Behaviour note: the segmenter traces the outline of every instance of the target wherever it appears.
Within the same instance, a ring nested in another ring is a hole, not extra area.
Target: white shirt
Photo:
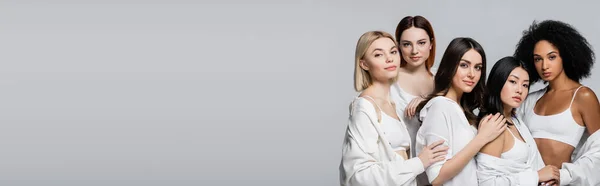
[[[600,131],[596,131],[596,132],[588,137],[583,145],[576,149],[572,157],[572,163],[563,163],[560,172],[561,181],[560,185],[572,185],[576,186],[583,185],[593,185],[597,186],[600,185],[600,176],[598,176],[598,172],[600,172]],[[587,134],[583,136],[587,136]]]
[[[373,104],[364,98],[356,98],[353,102],[351,106],[349,121],[342,149],[342,160],[340,166],[340,182],[342,186],[346,185],[351,186],[402,185],[415,186],[416,182],[415,177],[424,171],[423,165],[420,159],[417,157],[406,160],[395,152],[392,148],[378,121],[377,113]]]
[[[438,96],[431,99],[420,112],[420,117],[423,121],[421,128],[417,132],[416,146],[417,154],[419,154],[422,148],[442,139],[446,142],[443,144],[449,146],[448,154],[445,160],[435,163],[426,169],[426,172],[430,182],[437,178],[444,163],[455,155],[467,145],[476,135],[477,131],[474,127],[470,125],[460,106],[454,101],[443,96]],[[456,186],[477,185],[477,168],[475,159],[471,159],[463,169],[454,177],[443,184],[449,186]]]

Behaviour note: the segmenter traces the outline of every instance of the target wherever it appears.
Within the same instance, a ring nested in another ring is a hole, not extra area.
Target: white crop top
[[[519,139],[514,134],[511,130],[507,128],[506,130],[508,130],[513,137],[514,139],[514,143],[513,147],[509,150],[505,152],[501,153],[500,158],[505,159],[509,159],[519,163],[527,163],[527,162],[529,155],[529,148],[527,144]],[[518,127],[513,127],[517,129],[518,132]]]
[[[375,101],[374,99],[368,96],[364,95],[363,97],[370,99],[375,104],[382,114],[381,115],[381,122],[380,120],[381,127],[384,133],[385,138],[389,141],[390,145],[394,151],[405,150],[409,150],[410,148],[411,139],[409,135],[408,131],[405,125],[400,121],[396,119],[391,116],[387,115]]]
[[[568,108],[564,111],[560,113],[552,115],[543,116],[536,114],[534,110],[532,110],[531,115],[529,119],[529,126],[531,133],[534,138],[543,138],[550,139],[562,142],[570,145],[576,148],[586,128],[577,124],[572,116],[571,107],[578,90],[584,86],[580,86],[575,92]],[[533,105],[532,109],[536,108]]]

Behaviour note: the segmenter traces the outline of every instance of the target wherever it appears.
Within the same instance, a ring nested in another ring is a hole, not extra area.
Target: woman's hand
[[[423,101],[425,100],[419,96],[417,96],[409,102],[405,109],[405,115],[409,118],[411,118],[415,116],[416,114],[416,109],[419,104]]]
[[[503,133],[506,128],[507,124],[506,123],[506,117],[505,119],[501,114],[497,113],[493,115],[488,115],[481,119],[479,126],[478,133],[476,137],[477,139],[475,140],[481,140],[487,144],[488,143],[496,138],[501,134]]]
[[[560,178],[560,174],[559,170],[556,166],[550,165],[548,165],[538,171],[539,182],[542,182],[542,185],[557,185],[559,182]]]
[[[432,144],[423,148],[422,152],[418,155],[418,157],[422,162],[424,167],[426,168],[433,164],[434,163],[444,160],[446,155],[447,155],[448,146],[442,145],[444,143],[444,139],[439,141],[435,142]]]

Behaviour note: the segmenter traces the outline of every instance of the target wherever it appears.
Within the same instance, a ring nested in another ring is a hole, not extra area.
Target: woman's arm
[[[578,114],[580,112],[583,123],[587,130],[589,135],[591,135],[600,129],[600,104],[596,95],[590,88],[586,87],[582,87],[577,93],[574,101],[578,109]],[[588,177],[583,175],[570,175],[578,173],[575,171],[570,171],[564,167],[560,171],[560,185],[566,185],[570,183],[573,179],[573,177]]]
[[[500,156],[504,148],[505,137],[507,133],[507,131],[506,131],[490,142],[484,145],[483,148],[481,148],[480,152],[483,153],[496,157],[500,158]]]
[[[462,149],[455,155],[451,159],[446,161],[441,168],[438,175],[431,183],[434,185],[440,185],[446,182],[455,176],[462,171],[462,170],[467,164],[481,149],[484,145],[496,138],[506,129],[506,120],[501,114],[496,114],[492,116],[487,116],[482,119],[478,133],[476,137],[472,140]]]
[[[442,166],[438,175],[431,183],[433,185],[440,185],[444,183],[452,178],[458,174],[477,153],[485,144],[482,140],[476,140],[474,139],[455,155],[450,159],[445,162]]]
[[[587,130],[590,135],[597,131],[600,127],[600,104],[595,94],[592,90],[587,87],[582,87],[579,91],[577,95],[575,95],[575,101],[577,105],[579,113],[581,114],[583,122]]]

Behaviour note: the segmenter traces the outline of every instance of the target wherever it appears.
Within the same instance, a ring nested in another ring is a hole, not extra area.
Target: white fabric
[[[449,147],[448,154],[445,160],[435,163],[426,169],[426,172],[430,182],[437,178],[444,163],[465,147],[476,135],[476,129],[468,123],[468,121],[461,108],[457,103],[450,99],[442,96],[438,96],[431,99],[420,112],[420,118],[424,121],[417,133],[416,145],[417,155],[422,148],[442,139],[446,142],[443,144]],[[473,185],[477,183],[477,167],[474,159],[471,159],[463,169],[454,177],[442,185],[455,186]]]
[[[562,112],[557,114],[549,115],[542,116],[537,114],[533,111],[534,107],[531,107],[530,113],[527,117],[528,122],[530,126],[531,133],[534,138],[545,138],[554,140],[562,142],[570,145],[576,148],[586,128],[576,123],[572,115],[571,108],[572,103],[577,92],[581,87],[579,87],[575,92],[568,108]],[[541,94],[543,95],[546,91],[546,89],[542,89],[542,90],[532,93],[532,95]],[[552,123],[552,127],[549,127],[548,123]],[[532,104],[535,106],[535,103]]]
[[[390,93],[390,97],[392,101],[396,104],[396,110],[398,115],[406,126],[409,133],[411,137],[411,152],[411,156],[414,157],[417,155],[415,150],[416,140],[416,134],[421,125],[421,122],[417,116],[410,118],[406,116],[405,112],[406,108],[411,101],[418,97],[407,92],[396,82],[391,86]],[[431,68],[430,71],[434,76],[437,72],[437,68]],[[409,80],[403,79],[397,81],[411,81]]]
[[[398,83],[394,83],[391,87],[390,92],[390,97],[392,101],[396,104],[396,110],[398,115],[401,119],[405,125],[408,131],[411,138],[410,157],[415,157],[419,154],[416,154],[416,138],[417,132],[421,125],[421,122],[417,116],[411,118],[406,116],[405,112],[406,108],[411,101],[418,97],[405,91]],[[423,173],[417,176],[417,185],[430,185],[426,174]],[[430,70],[434,76],[438,68],[431,68]],[[406,80],[399,80],[402,81],[408,81]]]
[[[562,168],[560,171],[561,181],[560,185],[587,185],[600,186],[600,176],[598,176],[598,172],[600,172],[600,137],[597,131],[591,136],[586,132],[584,132],[571,157],[571,163],[563,163]],[[527,98],[518,111],[518,113],[522,114],[524,123],[529,127],[531,127],[531,123],[529,123],[528,118],[532,113],[536,103],[543,95],[546,89],[543,89],[529,94]],[[556,123],[552,122],[552,126]]]
[[[374,99],[369,96],[363,96],[373,101],[377,107],[381,114],[381,122],[380,122],[382,130],[391,147],[395,151],[401,150],[406,151],[411,145],[411,138],[408,131],[407,131],[406,127],[401,121],[394,118],[390,116],[383,112],[380,106],[376,103]]]
[[[340,185],[357,186],[394,185],[408,185],[412,186],[416,185],[415,176],[425,171],[421,160],[417,157],[406,160],[396,153],[391,147],[382,130],[378,121],[377,113],[373,104],[364,98],[356,98],[351,105],[349,121],[342,149],[342,158],[340,166]]]
[[[398,84],[399,83],[395,83],[391,86],[390,93],[390,97],[392,101],[396,104],[396,110],[398,115],[404,123],[411,137],[411,155],[412,157],[416,156],[415,146],[416,142],[416,134],[421,124],[417,117],[409,118],[404,114],[407,106],[416,96],[410,94],[402,89]]]
[[[529,155],[529,145],[517,138],[517,137],[510,129],[506,129],[506,131],[510,133],[514,141],[513,145],[512,146],[508,151],[501,153],[500,158],[513,160],[513,161],[525,164],[527,162]],[[520,134],[521,132],[515,125],[515,127]]]
[[[595,133],[588,137],[584,144],[579,148],[575,149],[576,153],[573,154],[572,159],[572,163],[563,163],[561,171],[561,185],[572,185],[576,186],[581,185],[587,185],[600,186],[600,175],[599,177],[600,169],[600,131],[595,132]]]
[[[411,101],[417,97],[405,91],[400,87],[398,83],[394,83],[391,87],[390,93],[390,97],[396,105],[396,110],[398,115],[401,119],[405,125],[408,131],[411,138],[411,144],[410,157],[417,157],[416,150],[416,138],[417,132],[421,125],[421,122],[417,116],[410,118],[406,116],[405,112],[406,108]],[[430,181],[429,183],[426,173],[423,173],[417,176],[417,185],[429,185]]]
[[[539,178],[537,172],[537,171],[545,166],[533,137],[530,134],[526,125],[522,124],[522,120],[515,118],[515,126],[525,141],[527,148],[527,158],[525,163],[511,159],[500,158],[483,153],[480,153],[476,156],[479,185],[516,186],[518,185],[525,186],[537,186]]]
[[[400,150],[404,151],[408,150],[411,145],[410,137],[409,133],[403,123],[396,119],[384,113],[383,112],[381,119],[381,127],[384,132],[384,136],[388,140],[391,147],[394,151],[400,151]]]

